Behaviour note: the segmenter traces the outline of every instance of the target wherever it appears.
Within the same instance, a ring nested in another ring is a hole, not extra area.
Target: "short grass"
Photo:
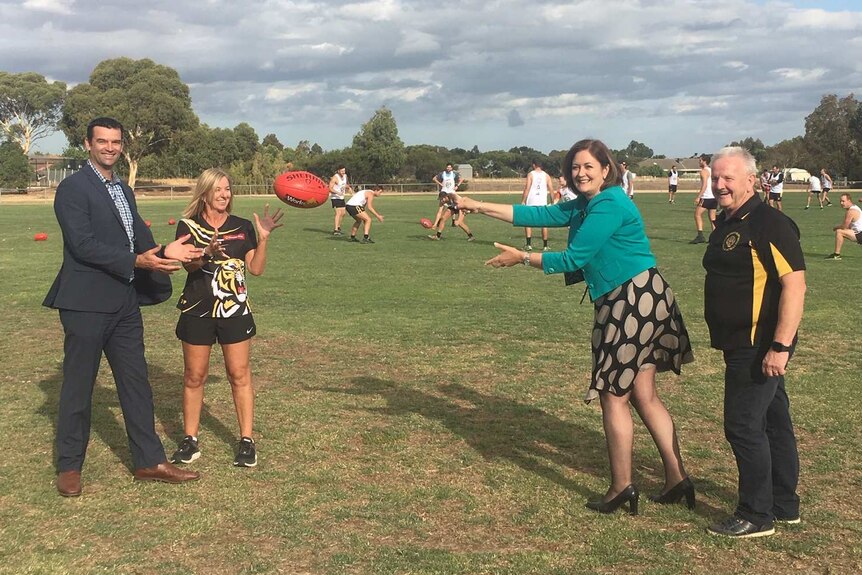
[[[702,246],[693,246],[692,194],[683,194],[670,206],[662,193],[637,196],[660,267],[676,291],[695,346],[696,360],[680,376],[660,375],[659,388],[677,423],[687,464],[699,491],[697,511],[643,503],[641,516],[595,515],[582,503],[605,492],[608,475],[599,407],[580,401],[588,383],[591,307],[579,287],[565,288],[561,278],[522,268],[496,270],[481,264],[495,253],[492,241],[522,244],[521,231],[478,215],[467,218],[479,241],[467,243],[461,230],[447,230],[443,242],[430,242],[417,221],[435,213],[435,197],[381,197],[377,204],[387,221],[373,224],[374,246],[331,238],[331,209],[287,210],[284,227],[273,234],[266,275],[248,280],[259,334],[253,345],[259,467],[242,471],[230,466],[238,429],[219,351],[214,353],[201,435],[200,483],[180,486],[133,483],[122,417],[108,367],[104,365],[94,393],[93,427],[81,498],[63,499],[55,493],[52,443],[61,375],[62,333],[56,313],[39,306],[61,262],[61,239],[50,205],[0,205],[0,261],[8,307],[0,318],[3,402],[0,423],[7,450],[0,464],[0,573],[320,573],[324,574],[851,573],[862,570],[862,507],[857,496],[862,486],[858,284],[862,268],[862,248],[846,244],[843,262],[823,261],[832,250],[832,227],[844,216],[840,207],[802,211],[805,195],[789,193],[784,204],[802,229],[809,287],[800,344],[787,380],[802,458],[803,523],[763,540],[732,542],[707,536],[703,527],[734,508],[737,470],[721,429],[722,361],[709,347],[702,312]],[[178,314],[171,303],[145,309],[147,354],[156,403],[157,426],[170,453],[181,436],[181,349],[172,332]],[[641,423],[636,426],[635,479],[644,494],[659,490],[662,482],[658,456]],[[140,204],[159,241],[173,238],[167,219],[180,213],[183,203],[157,200]],[[267,199],[239,198],[235,212],[249,218]],[[562,247],[564,231],[552,230],[552,248]],[[38,230],[50,234],[47,242],[32,241]],[[177,295],[185,277],[175,276]]]

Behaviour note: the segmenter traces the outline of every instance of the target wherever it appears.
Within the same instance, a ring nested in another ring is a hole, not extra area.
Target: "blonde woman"
[[[183,397],[184,437],[172,458],[173,463],[190,463],[199,457],[198,432],[212,347],[217,341],[221,346],[240,428],[240,440],[234,464],[240,467],[254,467],[257,463],[256,448],[252,437],[254,398],[250,366],[250,344],[256,330],[248,301],[245,281],[246,270],[257,277],[265,271],[267,241],[271,232],[282,225],[280,208],[270,216],[266,205],[262,218],[254,213],[254,223],[231,214],[233,197],[229,175],[220,169],[213,168],[203,171],[197,181],[192,200],[183,213],[183,219],[177,224],[177,238],[190,233],[194,245],[203,249],[202,257],[184,265],[188,273],[187,280],[177,306],[181,312],[175,333],[182,342],[184,362]]]

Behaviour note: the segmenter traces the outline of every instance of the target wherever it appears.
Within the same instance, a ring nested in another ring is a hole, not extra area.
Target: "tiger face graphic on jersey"
[[[215,298],[213,310],[213,317],[227,318],[239,314],[248,313],[246,286],[245,281],[245,267],[243,261],[235,258],[232,258],[217,262],[211,283],[213,294]]]

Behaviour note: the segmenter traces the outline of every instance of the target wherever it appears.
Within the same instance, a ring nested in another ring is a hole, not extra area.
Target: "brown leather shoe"
[[[59,473],[56,480],[57,489],[60,495],[66,497],[73,497],[80,496],[82,491],[81,482],[81,472],[74,470],[67,470]]]
[[[138,481],[160,481],[175,484],[198,480],[201,475],[197,472],[181,469],[167,461],[154,466],[145,468],[136,469],[134,473],[134,479]]]

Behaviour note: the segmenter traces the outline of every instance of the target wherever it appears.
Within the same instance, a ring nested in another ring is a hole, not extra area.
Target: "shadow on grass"
[[[122,420],[114,415],[121,411],[115,387],[96,384],[93,391],[91,413],[91,434],[95,433],[130,471],[134,471],[128,446],[128,439]],[[182,404],[182,373],[169,372],[149,363],[148,367],[150,384],[153,389],[156,419],[161,422],[169,436],[175,437],[177,444],[183,435]],[[61,366],[55,373],[39,382],[39,386],[44,395],[43,403],[36,412],[49,420],[52,430],[52,436],[56,436],[56,426],[58,411],[58,403],[63,377]],[[233,432],[213,415],[205,403],[201,417],[201,427],[209,430],[226,443],[232,445],[235,441]],[[52,442],[52,462],[56,470],[57,453],[56,443]],[[173,445],[168,444],[166,448],[167,455],[173,452]],[[107,367],[102,366],[101,373]]]
[[[571,422],[564,421],[537,408],[508,399],[484,394],[462,385],[448,385],[435,388],[444,397],[408,387],[399,387],[396,383],[368,376],[351,379],[352,388],[326,390],[357,395],[374,395],[382,397],[387,403],[386,408],[369,408],[369,410],[391,416],[414,414],[439,422],[463,440],[486,459],[505,459],[528,471],[584,496],[596,496],[595,492],[566,476],[552,465],[567,467],[603,478],[607,477],[607,457],[604,447],[604,437],[596,431]]]
[[[603,496],[562,473],[558,468],[562,467],[603,479],[608,478],[607,457],[604,433],[574,422],[565,421],[538,408],[509,399],[485,394],[464,385],[454,384],[435,387],[436,394],[370,376],[352,378],[350,388],[329,388],[324,391],[357,395],[379,396],[387,402],[386,408],[367,408],[368,411],[396,417],[413,414],[437,421],[463,440],[486,459],[504,459],[527,471],[589,499]],[[695,513],[710,518],[725,515],[736,502],[736,494],[710,480],[694,477],[696,488],[726,502],[728,507],[718,508],[699,500]],[[634,482],[641,487],[643,495],[659,491],[663,484],[663,476],[645,476],[636,468]],[[657,459],[657,453],[635,453],[635,459],[643,461]]]

